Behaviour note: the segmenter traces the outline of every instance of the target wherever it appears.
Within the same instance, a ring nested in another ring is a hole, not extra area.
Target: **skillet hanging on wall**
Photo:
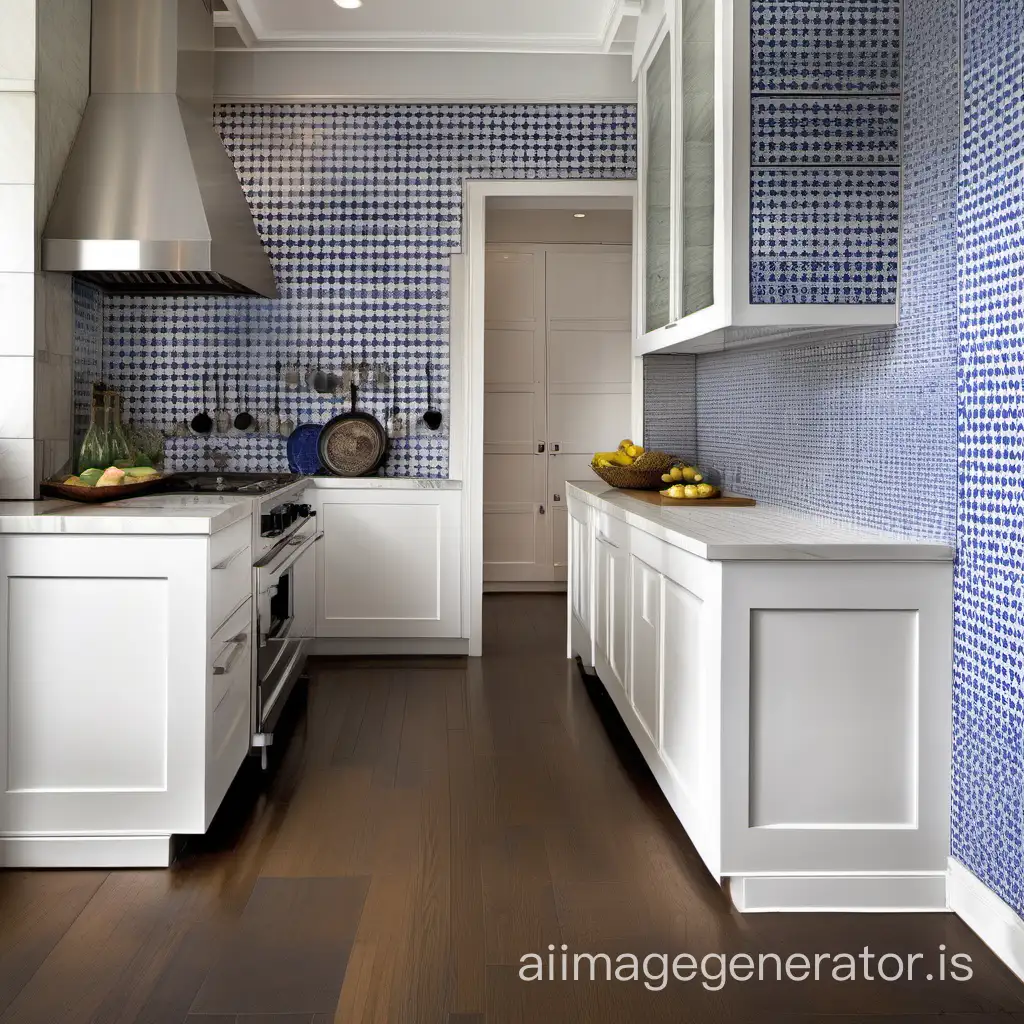
[[[353,383],[351,387],[352,406],[350,411],[334,417],[322,429],[319,439],[319,449],[320,461],[329,472],[342,477],[356,477],[370,475],[378,469],[387,455],[389,441],[386,431],[378,419],[371,414],[357,410],[357,386]]]

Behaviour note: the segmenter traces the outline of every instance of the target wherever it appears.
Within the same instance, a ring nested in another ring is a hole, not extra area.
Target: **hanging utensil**
[[[216,410],[214,419],[217,433],[226,434],[231,429],[232,419],[230,412],[227,408],[227,388],[224,382],[225,374],[223,359],[219,358],[215,376]]]
[[[281,373],[281,362],[277,359],[275,367],[274,390],[274,413],[269,419],[267,426],[268,433],[275,434],[279,433],[281,428],[280,405]]]
[[[360,386],[365,386],[370,383],[372,374],[372,369],[367,359],[366,352],[365,337],[361,342],[361,359],[358,370],[359,382]]]
[[[280,394],[278,391],[279,434],[284,438],[288,438],[295,431],[295,422],[290,418],[280,419]]]
[[[428,393],[427,402],[427,409],[422,418],[423,422],[430,430],[435,431],[440,427],[443,419],[441,411],[435,408],[433,402],[433,397],[432,364],[428,358],[427,367],[427,389]]]
[[[195,434],[205,435],[210,433],[213,427],[213,421],[208,412],[209,405],[207,392],[208,388],[208,372],[204,370],[202,379],[203,383],[202,399],[205,408],[202,412],[193,417],[190,424],[191,429]]]
[[[244,401],[241,392],[241,363],[239,363],[236,375],[239,390],[238,401],[240,410],[235,417],[233,423],[235,429],[244,432],[250,431],[255,425],[254,416],[248,411],[249,383],[252,371],[246,374],[245,393]],[[247,356],[251,351],[251,335],[247,335],[246,344]],[[247,363],[251,362],[247,358]]]
[[[399,411],[397,403],[397,362],[392,365],[391,380],[391,402],[387,426],[388,435],[393,439],[404,437],[406,433],[406,426],[405,417]]]
[[[319,394],[327,394],[333,391],[330,380],[330,375],[321,368],[317,368],[312,375],[311,384],[312,389]]]

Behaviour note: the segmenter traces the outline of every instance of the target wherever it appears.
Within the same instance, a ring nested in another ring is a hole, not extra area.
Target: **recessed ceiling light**
[[[575,219],[583,219],[588,215],[583,212],[578,212],[573,215]]]
[[[340,7],[347,9],[356,9],[362,6],[363,0],[333,0]]]

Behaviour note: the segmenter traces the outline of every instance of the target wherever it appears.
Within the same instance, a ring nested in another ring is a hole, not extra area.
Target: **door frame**
[[[463,191],[463,252],[453,258],[451,288],[451,373],[450,476],[463,481],[463,631],[469,642],[469,655],[476,658],[482,654],[484,383],[486,207],[489,197],[512,197],[584,199],[599,197],[628,198],[633,202],[633,337],[638,336],[638,254],[637,179],[567,179],[560,180],[466,179]],[[643,443],[643,358],[633,357],[632,404],[633,437]]]

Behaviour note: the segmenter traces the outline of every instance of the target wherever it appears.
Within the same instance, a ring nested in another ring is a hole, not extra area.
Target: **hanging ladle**
[[[206,407],[204,411],[193,417],[190,424],[192,432],[203,435],[211,433],[213,425],[213,421],[208,411],[208,372],[204,371],[203,376],[203,402]]]
[[[243,407],[242,411],[238,412],[234,419],[234,426],[236,430],[243,431],[248,431],[254,425],[254,417]],[[243,405],[241,377],[241,370],[240,365],[236,370],[236,389],[239,405]],[[249,375],[247,374],[246,381],[244,405],[248,406],[249,386]]]
[[[435,408],[433,403],[432,380],[432,368],[431,363],[428,359],[427,368],[427,384],[428,388],[427,409],[422,418],[423,422],[430,430],[434,431],[438,429],[441,425],[443,417],[441,411]]]

